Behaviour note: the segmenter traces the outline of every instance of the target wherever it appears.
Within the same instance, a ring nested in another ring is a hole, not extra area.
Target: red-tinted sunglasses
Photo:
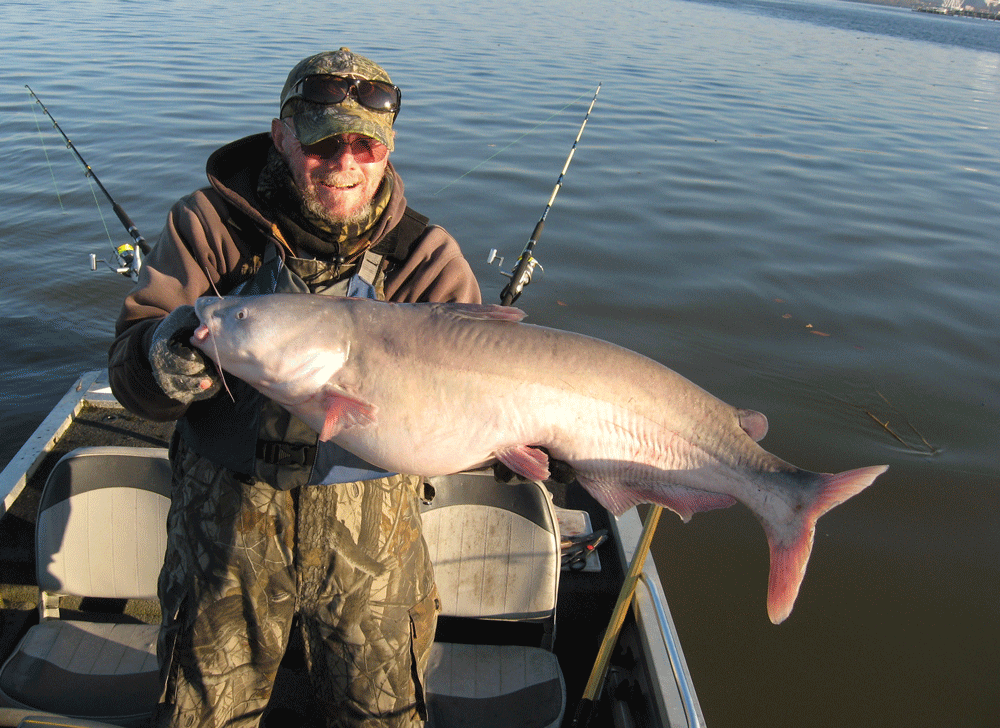
[[[388,154],[388,148],[377,140],[367,137],[359,137],[350,142],[340,136],[333,136],[310,145],[300,145],[303,153],[308,156],[322,158],[335,158],[345,151],[349,152],[357,162],[365,164],[379,162],[385,159]]]
[[[375,80],[360,79],[333,75],[311,75],[303,78],[294,86],[286,101],[298,98],[308,102],[322,104],[340,104],[352,93],[359,104],[373,111],[391,113],[398,116],[401,100],[401,90],[392,84]]]

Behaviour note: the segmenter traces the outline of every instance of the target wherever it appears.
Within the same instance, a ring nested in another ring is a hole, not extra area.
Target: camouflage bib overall
[[[314,468],[296,460],[257,464],[252,474],[238,472],[202,455],[177,436],[172,451],[174,490],[168,521],[168,547],[159,587],[163,618],[159,652],[166,683],[157,718],[157,726],[257,726],[266,708],[295,623],[317,708],[316,726],[422,726],[426,716],[421,680],[433,638],[438,603],[430,562],[421,531],[418,496],[423,484],[417,476],[378,473],[330,468],[325,470],[362,473],[356,480],[319,485],[303,484]],[[284,436],[298,429],[282,421]],[[303,437],[315,444],[315,432]]]

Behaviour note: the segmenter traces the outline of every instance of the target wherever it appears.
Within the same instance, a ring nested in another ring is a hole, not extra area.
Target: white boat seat
[[[30,629],[0,671],[0,700],[15,707],[122,725],[136,724],[149,717],[162,691],[155,651],[159,626],[139,623],[120,615],[94,615],[94,621],[62,618],[58,603],[62,596],[155,600],[157,580],[166,546],[166,522],[170,490],[170,468],[165,448],[94,447],[76,449],[57,462],[42,491],[36,528],[36,572],[39,588],[40,623]]]
[[[489,626],[498,622],[540,625],[542,630],[534,630],[536,644],[469,644],[439,641],[433,645],[425,682],[430,728],[457,726],[539,728],[560,726],[565,709],[565,686],[557,658],[552,652],[560,566],[559,534],[553,505],[546,489],[537,483],[499,484],[491,476],[469,474],[432,481],[437,492],[432,505],[423,512],[423,528],[433,562],[442,608],[441,616],[484,621],[486,628],[478,633],[500,633]]]

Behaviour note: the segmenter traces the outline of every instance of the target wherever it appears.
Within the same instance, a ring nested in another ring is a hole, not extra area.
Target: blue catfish
[[[401,304],[303,294],[278,294],[258,297],[201,298],[195,305],[201,323],[191,340],[221,367],[275,400],[319,433],[369,462],[390,471],[436,476],[474,469],[498,461],[526,479],[543,480],[549,476],[549,456],[570,464],[582,486],[616,516],[639,503],[659,503],[687,521],[693,513],[743,503],[763,525],[771,551],[767,610],[773,623],[783,622],[793,607],[811,550],[817,518],[871,484],[887,467],[870,467],[834,474],[808,472],[781,460],[756,445],[768,428],[764,415],[728,405],[671,370],[640,354],[587,336],[521,323],[522,310],[494,305],[444,304]]]

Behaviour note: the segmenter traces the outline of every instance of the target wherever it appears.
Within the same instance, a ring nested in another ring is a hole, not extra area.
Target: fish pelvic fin
[[[543,481],[549,478],[550,473],[548,455],[540,449],[533,447],[521,445],[500,449],[495,454],[496,458],[518,475],[528,480],[537,481]]]
[[[352,427],[364,427],[374,424],[377,420],[377,407],[361,400],[347,396],[341,393],[326,391],[323,395],[323,403],[326,416],[324,423],[319,435],[321,441],[328,441],[341,432]]]
[[[817,474],[818,491],[811,501],[807,503],[794,523],[781,530],[770,524],[764,523],[770,551],[770,568],[767,604],[769,619],[775,624],[780,624],[789,616],[801,585],[813,544],[816,522],[820,516],[868,487],[876,478],[887,470],[888,466],[874,466],[833,474]]]

